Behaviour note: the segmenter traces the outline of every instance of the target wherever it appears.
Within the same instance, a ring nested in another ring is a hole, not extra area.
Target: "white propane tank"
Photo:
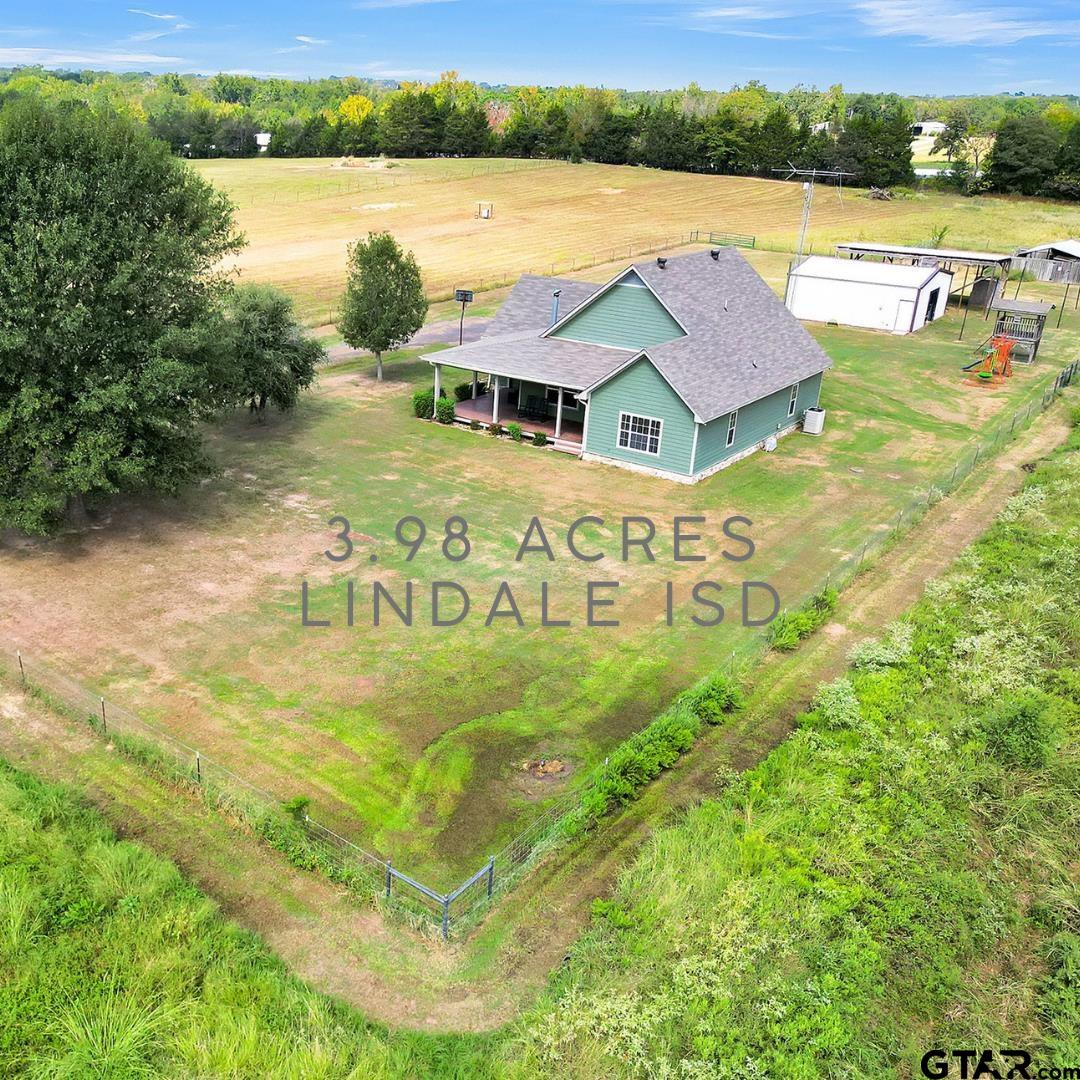
[[[826,414],[826,410],[816,407],[811,407],[806,410],[803,422],[803,433],[817,436],[821,434],[823,430]]]
[[[777,447],[777,440],[775,436],[769,436],[764,443],[764,450],[769,453],[775,451]]]

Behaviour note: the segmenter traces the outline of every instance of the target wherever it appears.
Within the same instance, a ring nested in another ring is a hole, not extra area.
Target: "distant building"
[[[897,334],[914,332],[944,313],[952,283],[952,274],[936,266],[902,265],[870,261],[811,256],[790,271],[785,299],[789,310],[799,319],[882,330]]]
[[[257,132],[254,137],[258,148],[259,153],[263,153],[267,151],[272,137],[270,132]]]
[[[916,136],[936,136],[942,134],[946,128],[946,123],[936,120],[918,121],[912,128],[912,134]]]

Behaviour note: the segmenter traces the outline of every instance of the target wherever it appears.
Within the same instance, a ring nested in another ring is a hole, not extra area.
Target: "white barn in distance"
[[[953,275],[937,266],[912,266],[819,256],[810,256],[789,272],[784,303],[799,320],[832,323],[903,334],[912,333],[945,313]]]

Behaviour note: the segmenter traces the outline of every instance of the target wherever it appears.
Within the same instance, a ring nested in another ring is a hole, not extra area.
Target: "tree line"
[[[489,87],[460,79],[451,71],[430,85],[346,78],[301,81],[221,74],[209,78],[175,74],[49,73],[36,68],[0,72],[0,93],[105,104],[140,121],[181,157],[252,156],[259,152],[258,134],[268,133],[270,156],[501,156],[644,165],[667,169],[769,177],[792,161],[800,166],[843,169],[864,186],[893,186],[912,182],[911,123],[930,114],[947,118],[950,171],[941,181],[970,194],[988,189],[1077,199],[1080,182],[1076,160],[1080,118],[1077,98],[1006,95],[958,99],[903,98],[895,94],[847,94],[839,84],[824,90],[800,86],[778,93],[755,81],[724,91],[704,90],[695,83],[680,91],[638,92],[579,87]]]

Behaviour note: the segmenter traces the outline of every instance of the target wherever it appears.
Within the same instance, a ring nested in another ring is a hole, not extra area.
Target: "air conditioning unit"
[[[816,407],[811,407],[806,410],[803,421],[803,433],[817,436],[822,434],[824,426],[826,410]]]

